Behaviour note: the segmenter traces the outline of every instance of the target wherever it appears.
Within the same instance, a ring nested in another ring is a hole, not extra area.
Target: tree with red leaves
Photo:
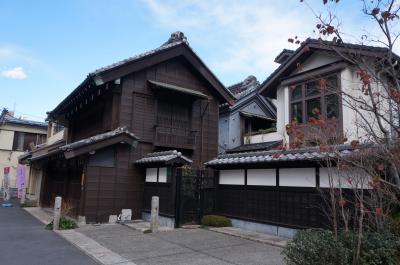
[[[345,36],[354,35],[345,33],[346,28],[342,28],[338,16],[330,10],[335,10],[334,6],[341,4],[339,0],[323,0],[322,5],[328,6],[327,11],[316,16],[317,22],[314,30],[319,36],[321,46],[334,53],[349,64],[355,71],[359,80],[359,86],[355,93],[343,88],[336,92],[340,98],[343,105],[357,114],[358,120],[356,126],[357,130],[364,131],[363,136],[355,139],[348,139],[346,135],[338,129],[336,119],[328,119],[319,113],[318,109],[313,112],[314,116],[301,125],[295,120],[286,126],[286,131],[290,138],[290,148],[296,148],[312,145],[319,147],[320,152],[326,154],[321,166],[328,168],[330,187],[328,192],[321,191],[328,206],[325,211],[331,220],[335,235],[340,230],[357,232],[358,239],[354,252],[354,265],[358,263],[364,230],[382,232],[385,228],[386,222],[395,209],[399,210],[400,185],[400,58],[394,51],[399,48],[397,42],[400,36],[399,27],[399,20],[400,2],[396,0],[361,1],[363,14],[372,20],[380,31],[380,38],[373,34],[365,34],[359,38],[355,46],[346,41]],[[347,156],[342,156],[339,148],[345,142],[349,142],[354,154]],[[367,50],[370,44],[383,47],[377,52],[367,56],[356,49]],[[345,193],[342,187],[338,187],[336,178],[344,180],[351,191],[351,196]],[[319,89],[330,90],[325,79],[321,78],[318,82]],[[295,39],[291,38],[288,42],[295,43]],[[313,15],[318,13],[313,10]]]

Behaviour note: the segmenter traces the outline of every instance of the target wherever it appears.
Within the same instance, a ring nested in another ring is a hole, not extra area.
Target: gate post
[[[59,196],[58,195],[55,199],[54,210],[54,211],[53,230],[59,230],[59,224],[61,212],[61,208],[62,198]]]
[[[152,232],[153,233],[154,233],[158,232],[159,220],[159,197],[157,196],[152,196],[151,207],[151,219],[150,228]]]

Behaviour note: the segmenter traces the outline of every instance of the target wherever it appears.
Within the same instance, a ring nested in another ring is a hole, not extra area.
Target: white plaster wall
[[[146,177],[145,181],[148,182],[157,182],[157,168],[147,168],[146,171]]]
[[[279,87],[277,91],[277,101],[276,99],[277,106],[276,104],[277,110],[277,134],[281,136],[280,141],[281,139],[285,141],[285,143],[288,143],[288,136],[286,133],[286,126],[289,122],[289,89],[286,85],[286,87]]]
[[[343,128],[349,143],[353,140],[358,140],[361,142],[368,141],[369,132],[363,129],[367,123],[372,128],[379,137],[383,137],[377,123],[375,116],[369,111],[364,111],[359,108],[359,104],[347,96],[343,94],[343,104],[342,108],[343,114]],[[362,100],[366,100],[367,104],[371,105],[369,98],[369,96],[364,96],[361,90],[362,84],[357,74],[357,69],[348,67],[341,72],[341,79],[342,89],[344,92],[352,97]],[[382,87],[376,83],[372,83],[373,91],[380,91],[381,94],[385,94]],[[389,118],[389,106],[381,106],[387,109],[381,109],[381,113],[387,113]],[[383,126],[388,129],[391,127],[387,124],[383,123]],[[356,108],[359,112],[357,114]]]
[[[354,168],[348,171],[344,171],[338,172],[336,168],[320,168],[320,188],[327,188],[331,187],[336,188],[359,188],[368,189],[373,188],[368,184],[371,179],[370,177],[360,170]]]
[[[242,169],[238,169],[240,170],[221,170],[220,173],[219,180],[219,184],[234,185],[244,185],[245,181],[244,176],[244,170]]]
[[[23,154],[23,152],[15,151],[8,151],[0,150],[0,188],[2,183],[4,172],[4,167],[10,167],[10,173],[9,175],[10,185],[11,189],[16,187],[15,182],[16,184],[16,168],[18,164],[18,157]],[[29,171],[29,167],[26,167],[26,174],[28,177]]]
[[[272,186],[276,186],[276,169],[248,169],[247,172],[247,185]]]
[[[343,127],[343,131],[349,142],[353,140],[358,140],[360,136],[359,131],[357,127],[357,115],[355,111],[347,105],[346,101],[344,96],[342,105]],[[361,84],[355,79],[355,72],[349,68],[345,68],[341,73],[340,77],[341,79],[341,88],[344,93],[354,96],[358,93],[357,91],[360,87]]]
[[[333,168],[321,168],[319,169],[320,183],[320,187],[323,188],[331,188],[329,187],[336,188],[351,188],[351,186],[347,180],[342,176]]]
[[[65,130],[62,130],[54,134],[47,138],[47,144],[51,144],[59,140],[66,139],[64,138],[65,132]]]
[[[4,130],[0,129],[0,150],[12,150],[13,141],[14,135],[14,131]]]
[[[254,143],[259,143],[273,141],[277,141],[282,140],[284,136],[280,133],[276,132],[272,132],[274,133],[260,134],[249,136],[245,136],[244,142],[247,143],[253,144]]]
[[[161,168],[159,168],[159,177],[158,181],[162,183],[166,183],[167,181],[167,168],[165,167]]]
[[[42,134],[47,134],[47,128],[39,128],[33,127],[19,126],[8,124],[3,124],[5,125],[1,125],[1,129],[8,130],[23,132],[35,133]]]
[[[339,56],[325,52],[321,52],[317,51],[306,60],[306,61],[302,63],[300,67],[293,72],[295,74],[307,71],[323,66],[327,64],[333,63],[341,60]]]
[[[315,187],[316,185],[316,172],[315,168],[280,168],[279,171],[279,186],[298,187]]]

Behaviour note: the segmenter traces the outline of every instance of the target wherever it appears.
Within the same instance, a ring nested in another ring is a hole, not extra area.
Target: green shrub
[[[358,264],[373,265],[392,265],[399,264],[398,256],[400,252],[400,238],[392,234],[388,233],[367,233],[363,235],[361,247],[360,252],[360,258]],[[351,234],[349,235],[341,235],[340,240],[345,244],[346,248],[353,252],[356,249],[357,239],[355,234]]]
[[[287,246],[282,252],[288,265],[336,265],[353,264],[352,260],[356,251],[357,237],[355,233],[340,234],[338,240],[335,240],[332,232],[328,230],[316,229],[299,231],[293,240],[287,244]],[[391,265],[400,264],[400,238],[393,234],[389,233],[372,233],[370,232],[363,235],[359,259],[357,265]]]
[[[59,229],[62,230],[74,229],[78,227],[76,223],[73,220],[63,217],[60,218]],[[45,228],[49,230],[53,230],[53,224],[54,220],[47,224]]]
[[[288,243],[282,253],[288,265],[347,265],[349,253],[340,241],[335,241],[333,234],[331,231],[319,229],[300,230],[293,239],[293,240]]]
[[[213,215],[205,215],[201,220],[201,224],[205,226],[220,227],[228,227],[232,226],[230,219],[227,218],[223,216]]]
[[[32,201],[29,200],[25,201],[26,202],[20,204],[21,209],[22,208],[31,207],[36,207],[36,201]]]
[[[399,213],[390,218],[389,223],[389,231],[395,235],[399,237],[400,237],[400,215]]]

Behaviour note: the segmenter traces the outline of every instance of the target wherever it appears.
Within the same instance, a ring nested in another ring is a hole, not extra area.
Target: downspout
[[[202,156],[203,158],[204,141],[204,132],[203,128],[204,120],[204,116],[209,105],[209,100],[207,100],[207,104],[204,109],[205,110],[201,110],[202,105],[202,101],[200,106],[201,116],[201,125],[200,129],[201,137],[200,157],[199,162],[199,168],[201,168],[202,170],[203,165]]]

